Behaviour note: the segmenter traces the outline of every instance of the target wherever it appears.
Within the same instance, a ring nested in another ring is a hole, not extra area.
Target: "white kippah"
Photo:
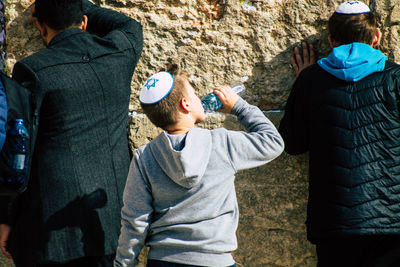
[[[360,1],[348,1],[342,4],[334,11],[339,14],[354,15],[369,13],[371,12],[368,6],[362,2]]]
[[[150,77],[145,83],[141,90],[140,94],[139,99],[142,104],[154,104],[160,101],[166,97],[170,92],[173,87],[174,83],[174,78],[170,73],[162,71],[155,74]]]

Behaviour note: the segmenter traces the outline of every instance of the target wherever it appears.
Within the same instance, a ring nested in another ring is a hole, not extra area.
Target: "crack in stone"
[[[375,0],[370,0],[369,6],[371,11],[374,13],[376,12],[376,4]]]

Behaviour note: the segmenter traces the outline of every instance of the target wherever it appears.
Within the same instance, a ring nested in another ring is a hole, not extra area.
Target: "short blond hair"
[[[165,71],[170,73],[174,78],[174,83],[173,87],[168,95],[163,99],[159,102],[154,104],[145,104],[141,103],[141,106],[144,112],[153,124],[165,130],[168,127],[176,124],[179,112],[179,108],[180,102],[183,98],[188,96],[187,93],[186,83],[189,82],[189,75],[186,71],[182,69],[176,64],[172,63],[161,69],[160,71]]]

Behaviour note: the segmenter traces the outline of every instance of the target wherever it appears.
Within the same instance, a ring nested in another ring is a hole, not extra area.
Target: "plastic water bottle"
[[[202,97],[201,102],[203,107],[206,112],[213,112],[217,110],[222,108],[223,106],[219,99],[218,98],[213,92]],[[230,85],[230,86],[234,92],[241,96],[244,95],[246,87],[242,84],[243,83],[237,82]]]
[[[9,177],[7,177],[9,183],[16,184],[16,186],[24,183],[27,179],[28,154],[29,150],[29,134],[24,124],[23,119],[16,119],[13,128],[7,133],[10,141],[8,148],[8,165],[10,169]]]

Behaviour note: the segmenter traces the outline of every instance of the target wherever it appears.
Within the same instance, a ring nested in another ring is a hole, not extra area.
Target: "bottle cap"
[[[367,5],[360,1],[349,1],[342,3],[335,11],[335,13],[349,15],[355,15],[369,13],[371,12],[369,7]]]
[[[139,99],[142,104],[153,104],[157,103],[163,99],[169,94],[173,87],[174,83],[174,79],[172,75],[167,72],[163,71],[155,74],[148,79],[145,83],[141,90],[140,94]]]

